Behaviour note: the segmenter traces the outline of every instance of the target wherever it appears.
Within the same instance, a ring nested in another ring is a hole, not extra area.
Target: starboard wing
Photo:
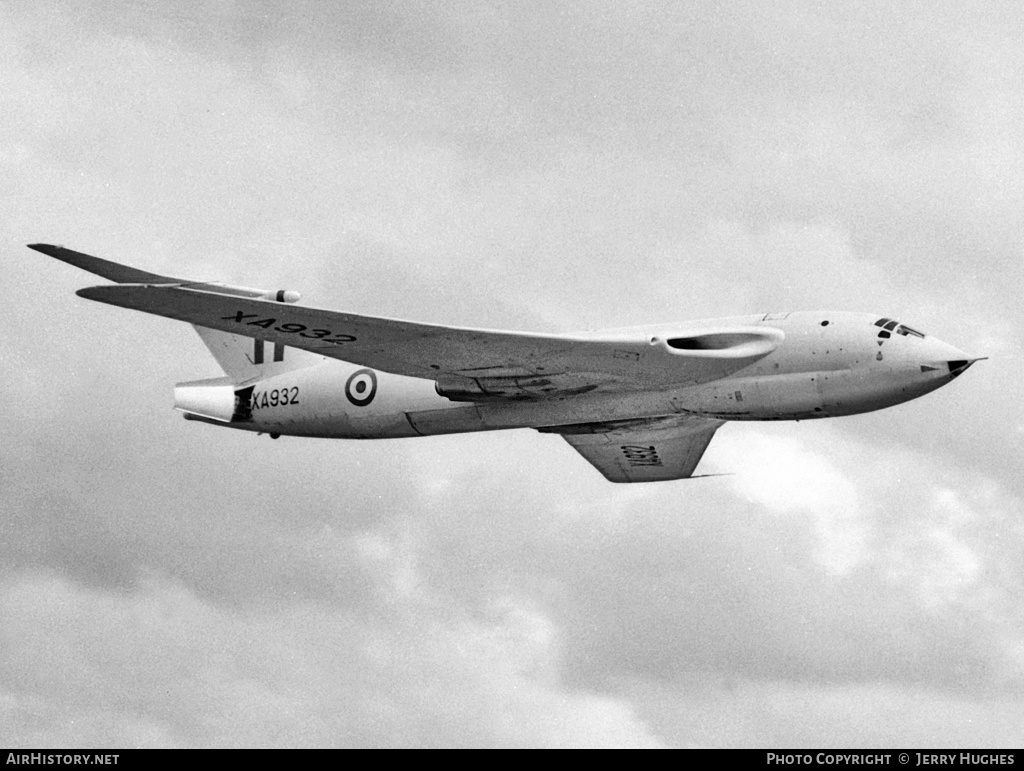
[[[217,284],[180,282],[58,247],[35,245],[36,249],[122,283],[78,290],[81,297],[187,322],[203,327],[302,349],[330,357],[392,373],[435,380],[441,392],[457,400],[534,399],[561,397],[596,390],[618,392],[687,385],[715,380],[736,371],[769,354],[782,341],[783,332],[769,327],[691,328],[652,332],[650,328],[602,333],[560,335],[497,331],[436,325],[353,314],[267,300],[257,296],[219,291]]]

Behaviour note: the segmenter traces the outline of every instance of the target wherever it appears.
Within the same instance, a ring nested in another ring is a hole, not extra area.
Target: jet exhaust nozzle
[[[199,382],[181,383],[174,388],[175,409],[183,412],[227,423],[231,423],[236,414],[236,398],[234,386],[230,384]]]

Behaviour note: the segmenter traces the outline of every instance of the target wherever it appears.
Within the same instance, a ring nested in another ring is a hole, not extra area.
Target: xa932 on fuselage
[[[856,414],[899,404],[945,385],[977,361],[954,347],[889,318],[863,313],[829,312],[776,313],[563,335],[532,334],[449,327],[358,315],[295,305],[299,294],[176,279],[147,272],[56,246],[33,244],[31,248],[117,283],[79,290],[81,297],[192,323],[226,374],[221,377],[177,384],[175,405],[187,419],[272,435],[361,439],[417,436],[524,427],[560,434],[608,479],[619,483],[690,478],[717,428],[730,420],[798,420]]]

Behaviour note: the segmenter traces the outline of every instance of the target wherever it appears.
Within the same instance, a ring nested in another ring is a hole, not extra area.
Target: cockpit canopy
[[[881,318],[875,322],[876,326],[881,328],[878,334],[879,338],[888,339],[894,329],[897,334],[904,336],[912,336],[924,339],[926,335],[920,332],[889,318]]]

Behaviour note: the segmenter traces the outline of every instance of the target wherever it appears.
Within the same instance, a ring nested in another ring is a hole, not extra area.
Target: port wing
[[[718,428],[723,425],[722,421],[683,415],[669,417],[550,427],[539,430],[546,433],[558,433],[610,481],[621,483],[660,481],[690,478]]]

